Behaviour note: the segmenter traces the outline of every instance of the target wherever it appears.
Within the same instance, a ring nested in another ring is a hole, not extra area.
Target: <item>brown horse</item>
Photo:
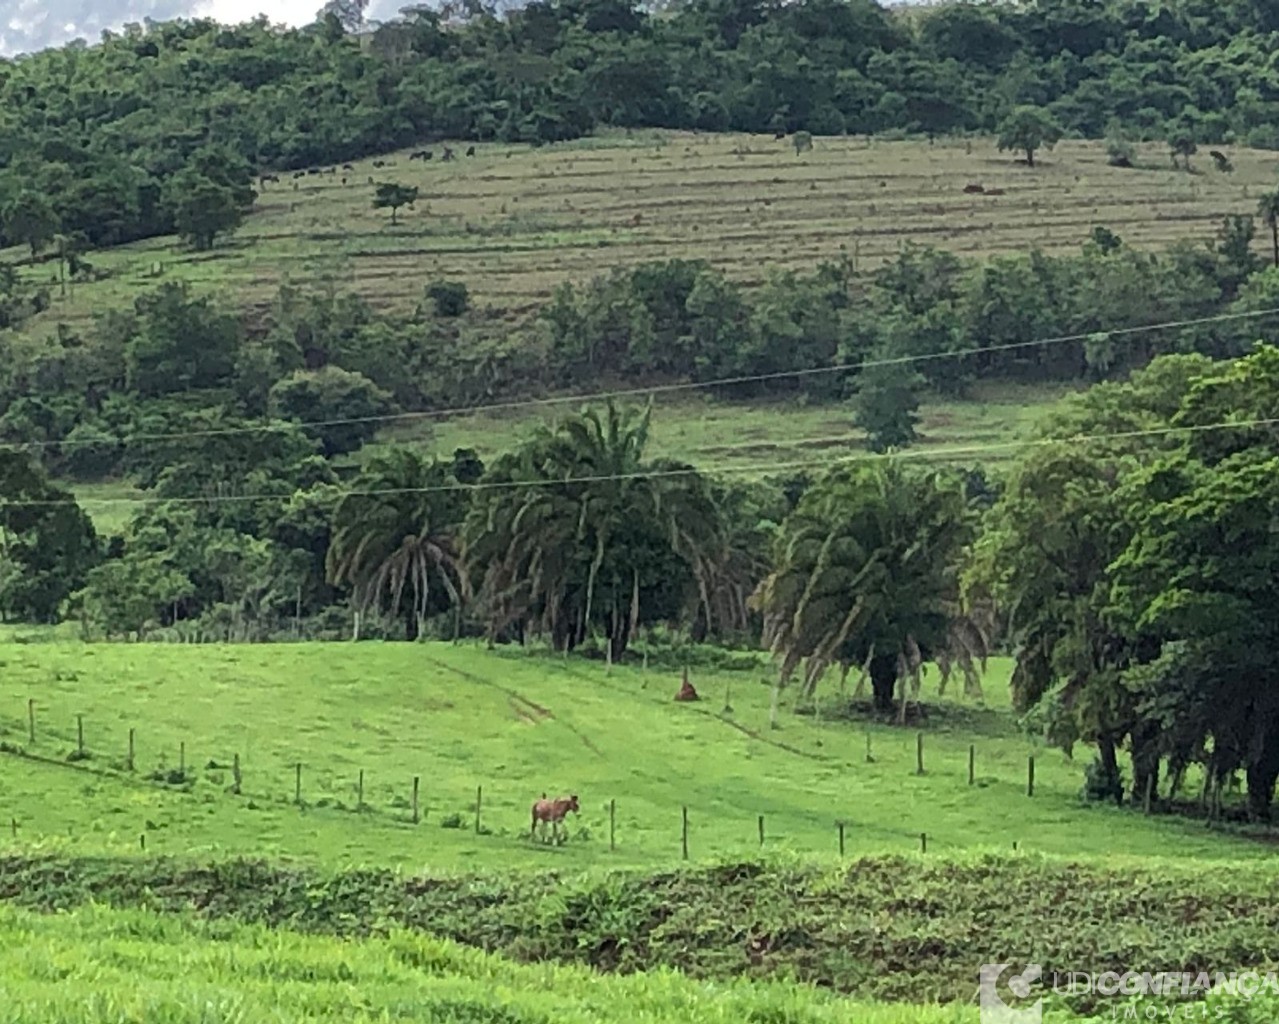
[[[580,813],[577,795],[549,800],[545,794],[532,805],[532,823],[530,839],[536,834],[538,824],[551,823],[553,839],[558,839],[560,826],[569,811]]]

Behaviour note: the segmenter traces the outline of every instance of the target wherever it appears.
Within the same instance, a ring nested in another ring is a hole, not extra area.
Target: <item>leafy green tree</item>
[[[1175,167],[1177,157],[1181,157],[1183,161],[1183,166],[1186,171],[1191,171],[1190,159],[1199,149],[1192,129],[1183,125],[1173,126],[1168,135],[1168,142]]]
[[[300,370],[277,382],[270,390],[268,411],[274,418],[299,422],[307,435],[320,441],[325,457],[354,452],[375,435],[382,416],[394,407],[390,397],[365,377],[333,366],[329,366],[315,371]]]
[[[52,241],[59,228],[59,218],[48,200],[40,193],[30,190],[25,190],[4,207],[1,219],[5,233],[11,240],[29,246],[33,260]]]
[[[1258,215],[1266,225],[1270,228],[1272,236],[1273,262],[1275,267],[1279,269],[1279,188],[1262,196],[1258,204]]]
[[[611,404],[602,410],[590,409],[540,431],[513,452],[493,462],[477,490],[467,525],[467,559],[482,579],[480,602],[491,640],[511,630],[547,633],[557,649],[572,649],[601,627],[616,658],[622,655],[640,624],[678,617],[691,599],[710,619],[709,596],[724,565],[725,544],[714,502],[701,475],[688,465],[645,459],[651,410],[627,412]]]
[[[407,205],[412,205],[418,200],[419,190],[416,186],[410,187],[395,183],[382,183],[377,185],[376,194],[373,203],[375,209],[390,208],[392,213],[391,222],[394,226],[397,222],[398,209]]]
[[[100,553],[94,527],[71,493],[51,483],[43,471],[23,453],[0,450],[0,561],[10,568],[0,574],[4,586],[0,591],[0,615],[30,621],[46,623],[55,621],[65,600],[84,583],[85,574],[97,563]]]
[[[428,461],[410,449],[396,448],[373,459],[353,482],[334,513],[331,544],[326,561],[329,582],[350,588],[355,609],[361,616],[379,608],[404,620],[407,639],[416,640],[428,618],[451,609],[459,619],[463,604],[471,597],[470,578],[464,566],[459,539],[462,522],[466,514],[466,494],[444,465]]]
[[[1027,165],[1033,168],[1035,152],[1043,148],[1051,149],[1062,137],[1065,132],[1050,112],[1040,107],[1030,106],[1020,106],[1013,109],[998,126],[998,146],[1000,151],[1011,150],[1025,152]]]
[[[132,553],[106,561],[92,569],[87,575],[84,587],[74,595],[73,602],[85,626],[92,630],[100,630],[108,639],[136,634],[140,640],[145,637],[148,626],[158,625],[168,611],[193,595],[195,589],[189,577],[173,568],[160,553]]]
[[[919,394],[926,382],[922,376],[912,370],[908,364],[886,364],[880,363],[866,368],[858,374],[853,400],[854,424],[867,434],[867,445],[873,452],[884,452],[891,448],[905,447],[917,439],[916,428],[918,422]]]
[[[802,661],[806,661],[805,691],[811,693],[828,666],[868,665],[875,706],[881,712],[891,711],[895,687],[905,665],[918,662],[947,643],[947,578],[970,532],[962,481],[884,460],[835,469],[810,487],[783,524],[775,545],[772,570],[751,599],[764,617],[764,641],[781,659],[777,689],[785,686]]]
[[[214,387],[229,381],[234,373],[237,354],[242,341],[242,331],[235,317],[220,311],[208,297],[192,298],[186,284],[169,283],[135,301],[135,317],[123,352],[128,389],[145,396],[156,396],[172,392]]]
[[[191,243],[197,251],[206,251],[212,248],[218,236],[231,233],[239,227],[243,219],[241,208],[232,189],[207,178],[191,175],[173,179],[170,185],[170,203],[177,232],[185,240]]]

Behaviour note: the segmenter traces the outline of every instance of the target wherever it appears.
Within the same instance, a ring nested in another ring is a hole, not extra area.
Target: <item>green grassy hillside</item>
[[[767,671],[692,674],[704,700],[694,705],[674,703],[678,673],[602,664],[444,644],[223,646],[12,644],[0,648],[6,698],[0,710],[0,740],[5,744],[0,805],[18,826],[6,830],[4,845],[22,850],[46,845],[83,853],[233,854],[283,856],[326,865],[361,863],[412,868],[668,865],[681,861],[682,808],[688,808],[691,859],[736,857],[759,851],[759,817],[764,816],[765,849],[834,858],[838,851],[837,821],[844,821],[848,855],[919,850],[923,831],[932,855],[987,848],[1079,855],[1160,855],[1204,859],[1265,857],[1261,843],[1207,832],[1200,823],[1081,804],[1082,765],[1020,736],[1001,701],[1010,664],[997,661],[986,684],[994,707],[941,703],[923,724],[925,774],[917,775],[917,730],[884,725],[867,729],[832,717],[839,703],[832,690],[821,722],[783,710],[778,731],[769,730]],[[530,803],[543,793],[579,793],[583,809],[563,847],[528,841]],[[135,729],[136,771],[124,771],[129,729]],[[230,793],[234,756],[241,757],[243,794]],[[420,823],[411,823],[413,777],[419,777]],[[1036,755],[1034,797],[1025,794],[1030,754]],[[29,743],[28,700],[34,700],[36,743]],[[615,850],[609,850],[609,802],[614,802]],[[975,783],[967,782],[969,745],[975,747]],[[77,716],[83,716],[85,758],[78,753]],[[480,833],[475,832],[476,788],[482,787]],[[360,771],[364,771],[364,808],[357,809]],[[303,806],[295,806],[298,763]]]
[[[818,138],[813,151],[797,157],[789,142],[759,136],[644,132],[628,138],[617,133],[545,148],[480,144],[475,157],[442,163],[409,161],[407,152],[355,164],[353,170],[267,184],[243,229],[210,253],[189,252],[168,237],[94,253],[89,261],[107,276],[61,297],[29,329],[48,330],[60,320],[73,324],[168,280],[186,280],[200,288],[229,288],[245,306],[268,301],[282,283],[330,283],[392,308],[414,305],[428,281],[442,277],[466,282],[477,302],[515,316],[536,306],[564,280],[581,281],[612,267],[674,257],[702,258],[741,281],[758,283],[769,270],[802,269],[845,255],[871,267],[913,241],[973,256],[1038,248],[1051,252],[1076,249],[1097,225],[1108,226],[1133,246],[1161,246],[1186,237],[1209,237],[1227,213],[1254,213],[1258,196],[1273,183],[1279,160],[1273,151],[1229,150],[1236,171],[1228,175],[1211,171],[1206,157],[1195,175],[1172,169],[1164,145],[1146,146],[1133,170],[1110,167],[1100,142],[1066,142],[1028,170],[988,139],[895,142],[861,137]],[[420,187],[421,199],[392,226],[387,211],[372,209],[373,179]],[[55,280],[57,268],[48,263],[31,272]],[[964,194],[969,183],[1004,194]]]

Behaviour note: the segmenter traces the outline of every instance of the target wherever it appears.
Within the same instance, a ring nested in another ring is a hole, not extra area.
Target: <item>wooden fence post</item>
[[[420,777],[414,775],[412,787],[412,820],[414,824],[418,824],[420,820],[419,811],[419,795]]]
[[[760,846],[763,847],[765,840],[765,822],[764,815],[758,815],[758,833]]]
[[[140,841],[140,847],[143,852],[145,852],[146,846],[146,838],[145,833],[141,833],[139,837]]]
[[[35,699],[28,699],[28,706],[29,734],[29,742],[34,746],[35,740]]]
[[[475,832],[479,835],[481,824],[482,790],[482,786],[477,786],[477,793],[475,811]]]
[[[135,729],[131,727],[128,732],[128,751],[126,763],[126,767],[127,771],[131,772],[135,771]]]
[[[872,755],[872,743],[870,731],[868,729],[865,734],[866,748],[866,753],[865,758],[867,763],[873,763],[874,759]]]
[[[686,805],[682,807],[682,855],[683,859],[687,860],[689,855],[688,852],[688,810]]]
[[[927,838],[926,833],[922,832],[920,833],[921,851],[922,854],[926,854],[927,850]]]
[[[610,851],[615,851],[615,799],[610,799],[609,810],[609,827]]]
[[[364,770],[360,769],[358,777],[357,794],[357,812],[364,810]]]
[[[975,781],[975,745],[970,745],[969,751],[968,768],[968,785],[973,785]]]
[[[845,853],[845,823],[841,821],[837,823],[839,843],[839,848],[840,856],[843,857]]]
[[[79,756],[83,757],[85,750],[84,739],[83,718],[83,714],[77,714],[77,736],[78,752]]]
[[[242,776],[240,762],[240,756],[237,752],[233,758],[233,792],[237,795],[241,794],[242,782]]]
[[[185,766],[186,762],[185,757],[185,741],[180,741],[179,760],[179,773],[185,777]]]
[[[917,775],[922,775],[925,773],[924,764],[924,736],[922,731],[917,733]]]
[[[1035,774],[1034,765],[1034,755],[1028,755],[1027,795],[1033,797],[1034,791],[1034,778]]]
[[[11,818],[11,822],[12,836],[16,840],[18,836],[18,823],[15,816],[15,818]]]
[[[298,762],[295,766],[295,803],[300,806],[302,801],[301,794],[302,763]]]

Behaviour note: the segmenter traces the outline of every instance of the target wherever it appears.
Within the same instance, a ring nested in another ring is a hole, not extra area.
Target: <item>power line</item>
[[[716,378],[703,381],[691,381],[531,399],[521,399],[441,409],[322,420],[285,420],[233,427],[126,435],[112,441],[117,444],[214,437],[276,431],[294,428],[317,428],[440,418],[624,398],[631,398],[853,371],[876,367],[906,365],[1086,341],[1098,335],[1109,337],[1134,335],[1224,322],[1262,318],[1279,313],[1279,307],[1262,310],[1216,314],[1212,316],[1079,333],[1025,341],[993,344],[957,351],[952,350],[833,364],[827,366]],[[100,437],[72,440],[0,443],[0,451],[26,451],[56,447],[63,448],[104,443]]]
[[[943,460],[1022,448],[1045,447],[1060,444],[1078,444],[1279,425],[1279,416],[1242,421],[1226,421],[1209,424],[1149,428],[1117,432],[1036,438],[935,449],[914,449],[885,453],[860,452],[833,458],[817,458],[736,466],[704,467],[689,466],[676,469],[644,471],[620,474],[595,474],[572,477],[465,484],[458,483],[406,488],[337,489],[333,497],[339,500],[349,496],[378,497],[414,494],[503,490],[629,480],[669,478],[693,475],[712,476],[745,473],[772,473],[810,467],[834,468],[841,465],[892,459]],[[294,492],[242,494],[215,494],[199,496],[86,498],[81,500],[9,501],[0,498],[0,507],[56,507],[86,504],[128,505],[175,504],[209,504],[276,500],[291,497]]]

